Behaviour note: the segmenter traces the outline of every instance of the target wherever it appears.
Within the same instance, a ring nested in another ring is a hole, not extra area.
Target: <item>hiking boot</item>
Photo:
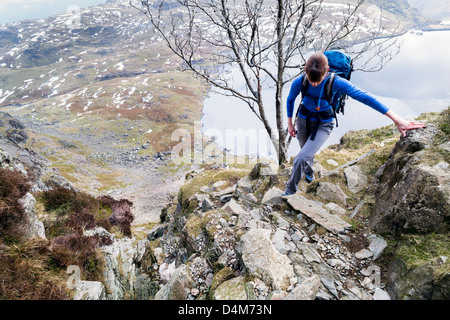
[[[286,190],[283,195],[283,196],[287,196],[292,195],[296,192]]]
[[[307,183],[311,183],[314,179],[314,174],[312,173],[310,174],[305,174],[305,179]]]

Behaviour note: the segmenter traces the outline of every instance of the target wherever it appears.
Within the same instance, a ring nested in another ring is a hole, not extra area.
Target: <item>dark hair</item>
[[[317,52],[312,55],[308,59],[306,63],[305,70],[306,73],[309,81],[314,82],[320,81],[325,74],[328,70],[328,60],[326,56],[321,52]]]

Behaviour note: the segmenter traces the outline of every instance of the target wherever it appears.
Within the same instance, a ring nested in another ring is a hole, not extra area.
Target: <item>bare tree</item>
[[[130,3],[145,14],[168,47],[183,61],[186,68],[191,70],[199,77],[228,96],[232,96],[242,100],[262,123],[276,150],[280,164],[286,160],[290,137],[284,124],[283,87],[302,73],[308,54],[314,51],[324,51],[330,49],[340,49],[348,52],[357,60],[364,56],[366,60],[361,64],[359,69],[367,71],[377,71],[396,54],[389,48],[395,45],[391,40],[395,36],[396,30],[387,33],[381,19],[368,29],[360,13],[364,0],[353,0],[350,4],[341,6],[340,12],[325,10],[324,0],[187,0],[155,1],[141,0],[139,6],[131,0]],[[276,129],[271,127],[262,98],[262,90],[267,83],[275,89]],[[243,91],[236,88],[227,73],[223,72],[225,67],[236,68],[245,84]]]

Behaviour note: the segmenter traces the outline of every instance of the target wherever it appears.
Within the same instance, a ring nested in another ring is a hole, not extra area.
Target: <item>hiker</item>
[[[288,132],[293,137],[297,137],[301,150],[294,159],[292,173],[290,179],[287,183],[284,195],[290,195],[296,192],[303,174],[305,174],[305,180],[309,183],[314,180],[313,161],[315,155],[329,137],[334,127],[336,114],[331,105],[332,101],[324,97],[325,88],[331,75],[334,79],[331,86],[331,92],[347,95],[385,115],[393,121],[402,135],[406,136],[406,131],[426,127],[422,123],[406,121],[368,93],[360,89],[344,78],[329,72],[328,58],[323,52],[316,52],[308,59],[305,66],[305,73],[294,81],[291,87],[287,101]],[[296,123],[297,127],[296,131],[292,120],[295,100],[303,88],[302,99],[297,115]],[[307,89],[304,89],[307,81]]]

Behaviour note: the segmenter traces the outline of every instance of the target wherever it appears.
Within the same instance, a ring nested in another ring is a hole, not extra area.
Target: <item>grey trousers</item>
[[[290,193],[296,193],[298,186],[304,172],[310,175],[313,175],[313,163],[315,155],[326,141],[330,135],[334,127],[334,122],[320,123],[315,139],[312,141],[309,136],[307,131],[306,120],[300,117],[297,117],[297,138],[299,142],[301,150],[294,159],[292,173],[290,179],[287,183],[285,192]],[[313,127],[315,123],[312,120],[311,124]]]

